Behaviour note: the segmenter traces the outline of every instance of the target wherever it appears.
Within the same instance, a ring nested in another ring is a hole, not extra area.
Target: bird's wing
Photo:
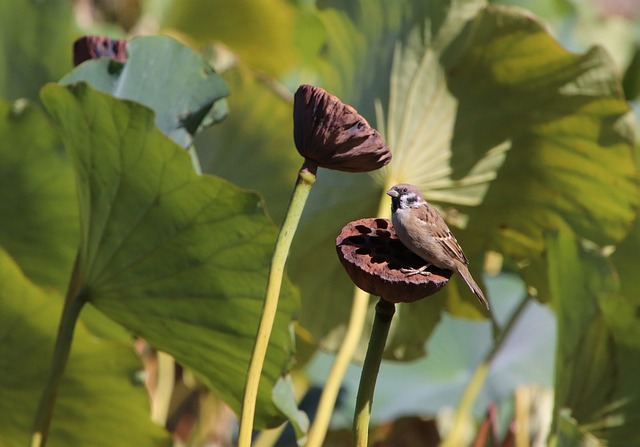
[[[421,216],[421,220],[423,220],[427,226],[434,239],[438,240],[445,250],[451,257],[460,261],[467,265],[468,261],[456,239],[438,212],[428,204],[424,204],[425,212]]]

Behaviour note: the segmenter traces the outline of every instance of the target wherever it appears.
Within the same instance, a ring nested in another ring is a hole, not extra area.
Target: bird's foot
[[[408,277],[420,274],[424,276],[431,276],[431,272],[427,271],[427,268],[431,266],[431,264],[427,264],[417,269],[413,268],[403,268],[402,267],[401,272],[406,274]]]

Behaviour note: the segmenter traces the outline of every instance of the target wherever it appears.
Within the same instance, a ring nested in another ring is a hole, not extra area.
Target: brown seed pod
[[[318,166],[330,169],[352,172],[365,172],[381,168],[391,161],[391,153],[382,138],[354,108],[341,102],[337,97],[316,86],[308,85],[300,85],[294,97],[294,140],[299,153],[308,160],[315,162]]]
[[[96,35],[92,36],[83,36],[75,41],[73,47],[73,52],[74,66],[78,66],[83,62],[90,59],[98,59],[102,57],[108,57],[114,61],[124,63],[127,57],[126,50],[127,41],[124,39],[112,39],[105,36]]]
[[[437,292],[446,284],[453,273],[452,271],[440,269],[432,265],[427,268],[428,274],[408,274],[401,269],[417,269],[425,265],[425,261],[405,247],[397,237],[391,222],[387,219],[377,218],[366,218],[351,222],[345,226],[336,240],[336,246],[339,258],[351,279],[362,290],[394,303],[416,301]]]

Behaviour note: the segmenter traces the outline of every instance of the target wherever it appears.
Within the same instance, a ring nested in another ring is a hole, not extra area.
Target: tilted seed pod
[[[310,85],[300,85],[294,97],[294,140],[298,151],[305,159],[325,168],[351,172],[365,172],[381,168],[390,162],[392,155],[379,133],[352,107],[343,103],[335,96],[318,87]]]

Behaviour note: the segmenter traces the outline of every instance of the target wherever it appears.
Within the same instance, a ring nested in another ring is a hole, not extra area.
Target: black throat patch
[[[391,200],[391,206],[392,212],[396,212],[400,205],[400,197],[392,197]]]

